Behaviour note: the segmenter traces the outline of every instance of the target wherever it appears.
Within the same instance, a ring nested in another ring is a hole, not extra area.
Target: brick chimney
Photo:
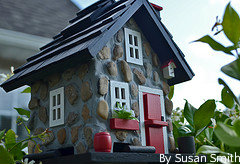
[[[162,7],[152,3],[151,4],[155,10],[159,17],[160,17],[160,11],[164,9]]]

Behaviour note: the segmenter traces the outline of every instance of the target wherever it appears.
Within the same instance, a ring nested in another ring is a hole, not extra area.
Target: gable
[[[154,9],[147,0],[121,0],[117,2],[114,2],[110,0],[104,0],[96,3],[82,11],[77,13],[77,17],[70,21],[71,24],[54,37],[54,40],[45,46],[41,48],[41,52],[27,59],[27,63],[16,70],[14,76],[1,85],[7,92],[23,85],[27,85],[52,73],[59,71],[63,71],[69,67],[73,66],[77,63],[83,63],[89,60],[97,54],[105,45],[114,34],[132,17],[133,17],[151,45],[153,49],[161,60],[173,59],[175,61],[178,68],[176,71],[176,77],[168,82],[172,85],[189,80],[194,76],[194,75],[184,58],[183,54],[178,48],[161,22]]]

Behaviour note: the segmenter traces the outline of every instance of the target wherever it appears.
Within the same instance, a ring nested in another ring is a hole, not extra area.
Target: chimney
[[[160,11],[164,9],[162,7],[152,3],[151,4],[155,10],[159,17],[160,17]]]

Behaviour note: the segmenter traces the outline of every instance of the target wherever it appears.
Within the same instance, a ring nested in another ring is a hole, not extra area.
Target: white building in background
[[[66,27],[66,22],[72,18],[80,9],[69,0],[43,0],[39,1],[25,0],[24,3],[21,1],[17,1],[1,0],[0,3],[0,42],[0,74],[9,74],[11,65],[16,68],[25,63],[27,58],[38,52],[40,47],[51,41],[51,37],[56,35],[58,31]],[[14,107],[27,109],[28,103],[30,98],[30,94],[20,93],[27,87],[23,87],[8,93],[7,93],[0,87],[0,130],[12,128],[21,138],[23,131],[22,126],[17,127],[16,122],[18,113],[14,109]],[[5,79],[0,77],[0,84]]]

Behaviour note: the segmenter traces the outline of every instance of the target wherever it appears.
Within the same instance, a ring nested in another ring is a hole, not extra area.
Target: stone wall
[[[115,35],[97,55],[93,60],[88,63],[83,65],[68,69],[64,72],[53,75],[35,83],[32,86],[32,97],[28,107],[32,110],[28,126],[34,134],[39,134],[47,128],[49,128],[49,91],[56,89],[60,87],[64,87],[65,93],[65,125],[50,128],[51,134],[44,143],[38,140],[37,145],[44,151],[61,147],[65,147],[74,145],[75,149],[75,153],[83,153],[87,151],[94,151],[93,146],[93,138],[95,133],[106,131],[110,132],[113,142],[124,142],[131,143],[135,145],[141,145],[140,131],[111,130],[109,127],[109,120],[111,117],[111,99],[109,81],[111,80],[129,83],[130,99],[131,108],[137,117],[139,117],[138,86],[143,85],[152,88],[162,89],[164,91],[166,112],[168,122],[171,125],[171,121],[170,117],[173,107],[171,101],[166,98],[169,91],[169,87],[160,70],[161,62],[151,48],[146,38],[142,35],[143,53],[144,66],[127,63],[125,59],[124,35],[123,28],[126,27],[141,32],[132,18]],[[174,140],[172,136],[172,125],[168,129],[170,146],[171,152],[175,149],[174,144]],[[29,141],[29,153],[38,153],[35,143]]]

